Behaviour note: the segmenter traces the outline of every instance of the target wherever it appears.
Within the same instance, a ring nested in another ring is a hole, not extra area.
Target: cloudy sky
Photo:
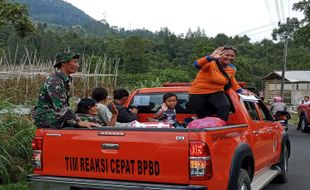
[[[219,33],[224,33],[229,36],[240,35],[248,35],[253,42],[258,41],[264,38],[271,39],[271,31],[278,26],[278,21],[285,23],[286,17],[294,17],[301,18],[303,14],[292,10],[292,5],[300,0],[64,0],[75,6],[82,10],[87,14],[97,20],[106,19],[109,24],[113,26],[122,27],[126,29],[144,28],[153,31],[159,31],[161,27],[167,27],[176,34],[186,34],[189,28],[194,32],[198,27],[205,30],[207,37],[212,37]]]

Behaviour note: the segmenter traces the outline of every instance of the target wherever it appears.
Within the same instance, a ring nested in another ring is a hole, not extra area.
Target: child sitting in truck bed
[[[79,118],[83,121],[93,122],[98,124],[98,126],[101,125],[106,125],[106,124],[98,119],[98,111],[96,105],[96,101],[92,99],[88,98],[84,98],[82,99],[81,99],[77,106],[77,108],[76,113]]]
[[[175,127],[178,127],[179,125],[177,120],[176,119],[176,110],[175,108],[177,104],[177,98],[176,94],[172,93],[165,93],[163,96],[163,102],[160,109],[159,109],[156,114],[155,112],[154,119],[158,119],[159,121],[166,122]]]
[[[113,102],[108,102],[108,92],[105,88],[97,87],[99,88],[95,88],[92,93],[92,98],[96,101],[96,105],[98,110],[98,116],[100,120],[104,122],[107,126],[115,126],[121,124],[116,122],[118,114],[118,109],[117,111],[116,107]],[[109,105],[111,109],[112,110],[109,109],[107,105]]]

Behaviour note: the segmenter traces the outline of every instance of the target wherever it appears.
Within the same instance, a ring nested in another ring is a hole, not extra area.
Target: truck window
[[[255,104],[254,102],[244,101],[243,102],[247,110],[250,117],[254,120],[260,120],[259,117],[259,116],[255,108]]]
[[[273,119],[272,115],[269,110],[264,103],[260,100],[258,102],[258,106],[259,112],[260,112],[262,116],[264,121],[273,121]]]
[[[163,101],[163,95],[166,93],[150,93],[146,94],[142,93],[144,94],[139,94],[135,95],[135,96],[131,102],[130,105],[131,106],[137,107],[139,111],[137,112],[142,113],[154,113],[159,110],[160,107]],[[187,105],[188,101],[188,93],[186,92],[176,92],[175,94],[177,95],[178,99],[178,103],[176,107],[176,112],[179,113],[193,113],[192,111],[188,109]]]

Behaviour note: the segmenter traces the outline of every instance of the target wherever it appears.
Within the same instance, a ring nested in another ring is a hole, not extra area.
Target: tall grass
[[[0,115],[0,180],[4,183],[15,182],[24,179],[27,174],[31,168],[30,162],[31,158],[31,144],[35,128],[30,119],[26,116],[22,116],[14,114],[10,112]],[[10,110],[10,107],[6,107],[7,110]]]

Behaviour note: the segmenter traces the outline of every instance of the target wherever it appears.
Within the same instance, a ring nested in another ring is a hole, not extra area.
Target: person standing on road
[[[300,101],[298,106],[303,105],[309,105],[310,103],[309,96],[304,96],[304,99],[301,101]],[[299,117],[299,120],[296,130],[300,130],[301,129],[302,121],[302,117]]]
[[[230,103],[225,93],[226,89],[232,88],[238,93],[247,94],[239,85],[235,78],[236,68],[232,63],[235,59],[236,49],[230,46],[218,47],[211,55],[208,55],[195,61],[194,65],[199,71],[190,88],[189,92],[190,96],[189,100],[189,104],[191,108],[196,113],[198,118],[203,118],[207,116],[211,116],[215,112],[218,117],[223,120],[227,122],[229,114],[231,108]]]
[[[40,128],[62,128],[68,126],[81,127],[85,127],[90,128],[98,124],[91,122],[83,121],[70,109],[69,104],[69,90],[72,79],[70,75],[76,73],[79,67],[79,55],[72,52],[60,52],[56,54],[56,63],[53,67],[57,70],[48,76],[40,90],[38,100],[36,105],[32,112],[32,116],[36,125]]]
[[[304,96],[304,99],[303,100],[299,102],[298,106],[302,104],[306,104],[306,105],[310,104],[309,96]]]

